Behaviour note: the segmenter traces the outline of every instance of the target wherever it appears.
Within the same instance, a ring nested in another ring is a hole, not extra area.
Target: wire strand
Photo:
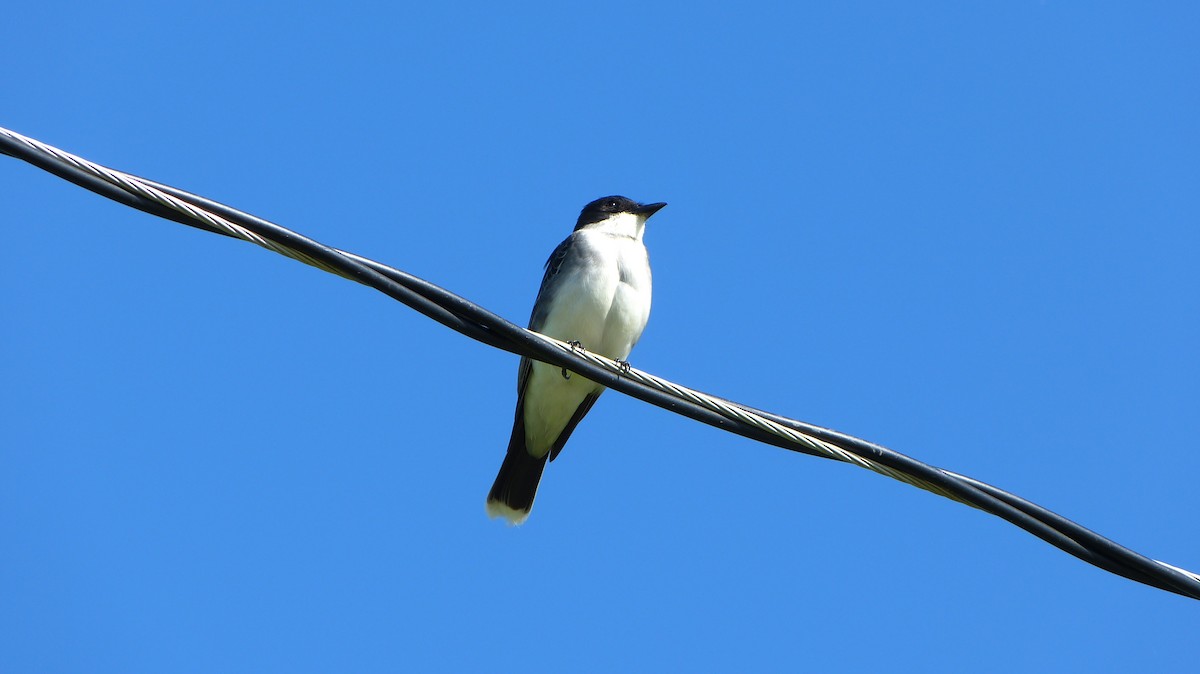
[[[244,240],[330,273],[370,286],[448,327],[489,346],[564,367],[605,386],[726,431],[786,449],[855,465],[1000,517],[1072,555],[1105,570],[1148,585],[1200,600],[1200,575],[1139,554],[1050,511],[986,483],[924,463],[853,436],[753,408],[675,384],[664,379],[520,327],[432,283],[370,259],[320,244],[295,232],[206,198],[97,164],[0,127],[0,150],[103,196],[151,214],[217,234]]]

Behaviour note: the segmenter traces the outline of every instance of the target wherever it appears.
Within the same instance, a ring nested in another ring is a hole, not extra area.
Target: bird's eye
[[[606,203],[607,208],[615,209],[618,207],[618,203],[614,200],[611,200]]]

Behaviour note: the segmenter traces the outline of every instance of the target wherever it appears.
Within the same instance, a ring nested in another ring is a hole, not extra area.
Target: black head
[[[623,213],[630,213],[643,215],[647,218],[665,206],[665,203],[641,204],[625,197],[614,195],[600,198],[589,203],[582,209],[575,228],[577,230],[587,225],[602,221],[614,214]]]

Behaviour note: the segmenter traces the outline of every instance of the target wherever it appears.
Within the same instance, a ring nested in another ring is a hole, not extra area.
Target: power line
[[[853,436],[753,408],[687,388],[520,327],[447,290],[387,265],[324,245],[275,224],[183,190],[110,169],[0,127],[0,150],[103,196],[148,213],[203,230],[252,242],[275,252],[373,288],[452,329],[488,345],[574,371],[605,386],[704,423],[775,446],[815,456],[850,463],[996,515],[1080,559],[1115,574],[1180,595],[1200,599],[1200,575],[1145,557],[1044,508],[983,482],[927,464]]]

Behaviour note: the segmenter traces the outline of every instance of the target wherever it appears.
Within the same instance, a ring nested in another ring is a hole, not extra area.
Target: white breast
[[[639,239],[607,233],[583,231],[578,244],[590,259],[590,264],[571,270],[572,278],[560,280],[564,290],[555,300],[556,308],[543,327],[544,333],[565,341],[578,340],[588,350],[616,359],[626,358],[647,324],[651,302],[651,278],[646,249]]]
[[[579,341],[587,350],[618,360],[625,360],[647,324],[651,303],[651,277],[646,250],[639,237],[600,231],[583,231],[578,245],[586,248],[583,252],[591,258],[588,264],[571,270],[572,278],[560,280],[563,290],[555,299],[555,310],[548,316],[541,332],[564,341]],[[527,446],[534,455],[547,451],[584,398],[601,387],[577,374],[564,379],[561,368],[534,361],[525,393],[525,415]]]

